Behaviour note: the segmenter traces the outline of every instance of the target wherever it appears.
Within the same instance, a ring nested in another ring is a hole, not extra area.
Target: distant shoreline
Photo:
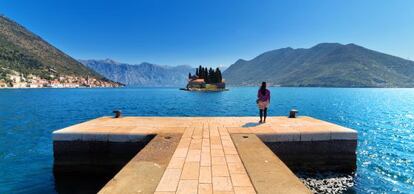
[[[229,91],[229,89],[227,88],[223,90],[188,90],[184,88],[175,87],[169,86],[124,86],[120,87],[40,87],[36,88],[24,87],[17,88],[9,87],[0,87],[0,90],[11,90],[26,89],[30,90],[39,89],[92,89],[103,88],[101,89],[108,88],[106,89],[115,88],[144,88],[148,89],[153,88],[162,88],[177,89],[185,91],[206,92],[214,92]],[[307,87],[301,86],[268,86],[268,88],[312,88],[333,89],[414,89],[414,87],[334,87],[306,86]],[[248,88],[257,87],[258,89],[258,86],[230,86],[230,88]]]

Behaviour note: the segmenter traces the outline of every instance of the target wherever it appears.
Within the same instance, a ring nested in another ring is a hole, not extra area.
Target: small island
[[[181,90],[192,91],[225,91],[229,90],[225,88],[225,83],[220,70],[219,68],[214,69],[210,67],[209,70],[207,67],[199,66],[196,70],[195,76],[190,73],[189,72],[188,78],[188,82],[186,86],[186,88],[181,88]]]

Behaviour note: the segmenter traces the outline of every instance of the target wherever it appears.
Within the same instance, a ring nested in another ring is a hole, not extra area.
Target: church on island
[[[186,87],[185,90],[192,91],[222,91],[226,90],[225,85],[225,83],[220,70],[219,68],[214,69],[201,66],[199,66],[196,70],[195,76],[190,73],[189,72],[188,78],[188,82]]]

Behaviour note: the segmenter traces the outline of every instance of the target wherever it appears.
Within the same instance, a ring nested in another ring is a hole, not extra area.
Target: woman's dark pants
[[[262,121],[262,117],[264,116],[264,121],[266,121],[267,113],[267,108],[263,109],[265,110],[259,109],[260,117],[260,121]]]

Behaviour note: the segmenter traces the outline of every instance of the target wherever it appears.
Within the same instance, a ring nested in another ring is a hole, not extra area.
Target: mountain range
[[[38,36],[12,20],[4,16],[0,16],[0,81],[10,79],[9,76],[14,75],[24,76],[31,75],[39,76],[40,78],[49,80],[54,77],[65,76],[75,76],[80,78],[84,78],[88,77],[103,81],[102,83],[108,81],[103,77],[66,54],[50,44]]]
[[[125,84],[130,86],[161,87],[182,87],[186,85],[189,72],[194,73],[196,69],[188,65],[170,66],[166,66],[153,64],[145,62],[140,64],[134,65],[124,63],[120,63],[110,59],[106,59],[104,60],[78,60],[83,64],[88,67],[111,80]]]
[[[260,82],[265,81],[274,86],[325,87],[414,87],[414,62],[409,60],[372,50],[354,44],[322,43],[310,48],[301,48],[295,49],[288,47],[265,52],[250,60],[239,59],[222,73],[227,85],[240,86],[257,86]],[[75,85],[90,85],[90,80],[95,80],[96,86],[110,86],[114,84],[111,80],[134,86],[164,86],[181,87],[186,84],[188,73],[194,73],[195,68],[186,65],[176,66],[167,66],[145,63],[134,65],[116,62],[112,60],[84,60],[78,61],[58,49],[24,27],[4,16],[0,16],[0,85],[6,82],[10,85],[16,85],[18,81],[24,85],[35,83],[39,85],[51,84],[57,82]]]
[[[414,87],[414,62],[409,60],[375,51],[354,44],[322,43],[308,49],[299,48],[301,49],[284,48],[266,52],[250,60],[246,60],[240,59],[230,66],[223,74],[227,84],[239,86],[257,86],[263,81],[267,81],[270,85],[277,86],[334,87]]]

